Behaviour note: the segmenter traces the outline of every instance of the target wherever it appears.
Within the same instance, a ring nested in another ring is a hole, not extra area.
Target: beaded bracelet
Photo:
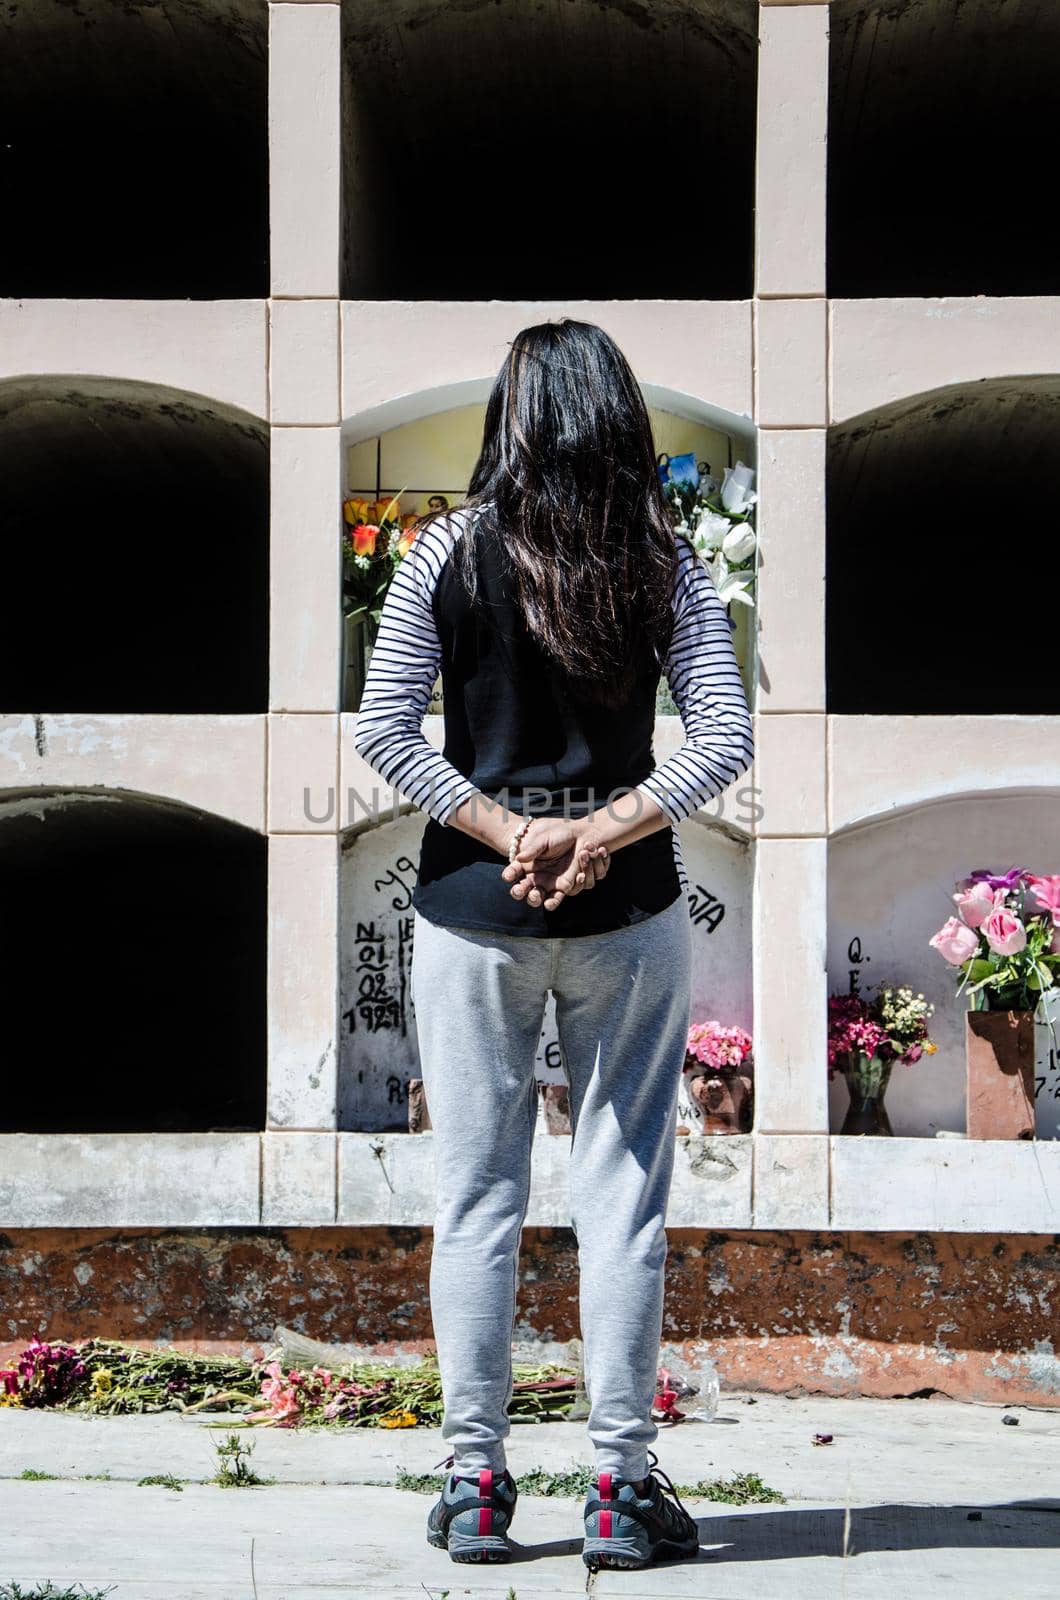
[[[509,862],[513,862],[522,839],[525,835],[533,819],[534,818],[526,815],[510,838],[508,849]]]

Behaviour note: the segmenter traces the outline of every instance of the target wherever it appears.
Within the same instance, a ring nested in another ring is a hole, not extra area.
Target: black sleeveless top
[[[356,722],[355,746],[366,762],[427,812],[412,902],[421,915],[437,923],[533,936],[589,935],[628,926],[665,909],[689,889],[678,836],[673,826],[744,771],[753,757],[749,714],[732,647],[730,625],[705,566],[685,539],[673,588],[675,624],[665,671],[691,741],[657,768],[652,747],[660,670],[646,643],[638,648],[634,691],[618,711],[580,700],[563,673],[528,631],[514,598],[511,568],[501,539],[485,521],[474,530],[478,591],[473,605],[455,567],[455,544],[470,526],[475,511],[461,508],[423,527],[398,568],[388,590]],[[505,857],[447,822],[450,813],[475,791],[501,799],[516,813],[580,816],[639,785],[667,811],[672,824],[614,850],[604,879],[551,911],[513,898],[501,873]],[[441,752],[427,741],[420,727],[439,670],[442,681],[445,739]],[[707,698],[722,693],[732,724],[712,713],[706,744],[701,724]]]

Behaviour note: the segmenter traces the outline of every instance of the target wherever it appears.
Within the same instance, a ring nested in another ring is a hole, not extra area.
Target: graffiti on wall
[[[411,975],[414,938],[413,887],[425,818],[417,812],[364,831],[346,848],[342,863],[340,985],[342,1029],[339,1070],[339,1127],[380,1131],[407,1127],[408,1082],[419,1075]],[[748,850],[719,832],[693,823],[682,830],[682,848],[690,882],[689,909],[694,931],[693,1020],[715,1017],[751,1029],[750,866]],[[533,1071],[538,1082],[563,1083],[564,1073],[553,995],[548,993]]]

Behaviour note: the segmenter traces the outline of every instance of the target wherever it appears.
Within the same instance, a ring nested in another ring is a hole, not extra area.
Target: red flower
[[[372,524],[358,524],[351,531],[351,543],[356,554],[370,556],[375,553],[376,544],[380,531],[379,526]]]

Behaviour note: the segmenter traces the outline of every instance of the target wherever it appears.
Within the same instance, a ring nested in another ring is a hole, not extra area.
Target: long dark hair
[[[615,707],[627,701],[647,645],[652,660],[661,666],[672,626],[670,594],[677,558],[677,538],[659,481],[654,444],[645,400],[628,362],[612,338],[599,326],[567,317],[526,327],[513,338],[487,402],[482,445],[464,504],[480,508],[455,547],[460,576],[473,601],[476,585],[475,534],[499,536],[514,578],[514,595],[525,625],[577,693],[592,701]]]

